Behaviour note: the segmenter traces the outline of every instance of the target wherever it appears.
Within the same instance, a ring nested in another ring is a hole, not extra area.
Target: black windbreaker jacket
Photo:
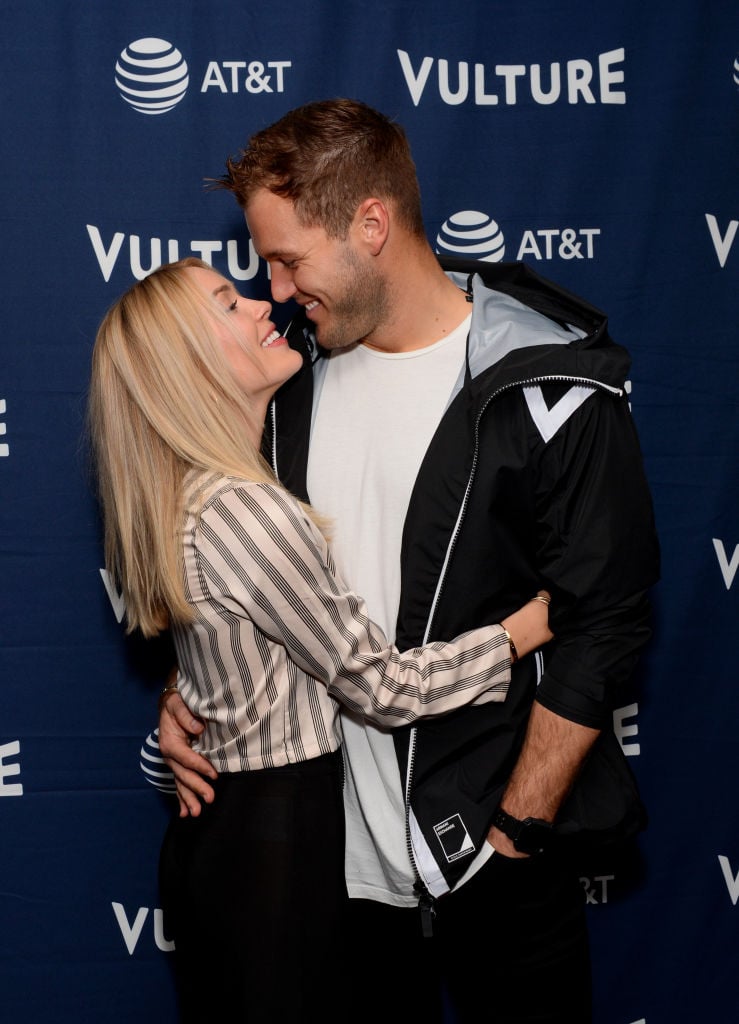
[[[659,556],[652,505],[624,386],[629,366],[628,354],[610,339],[604,314],[520,264],[491,264],[442,257],[442,266],[474,300],[466,369],[425,456],[409,504],[403,535],[401,592],[396,641],[401,650],[436,640],[448,640],[476,626],[499,621],[542,587],[551,591],[550,621],[556,640],[515,664],[506,702],[468,708],[394,733],[407,799],[410,849],[421,880],[433,895],[442,895],[471,873],[520,747],[533,699],[569,720],[603,730],[557,819],[561,834],[611,838],[640,828],[645,818],[632,775],[613,732],[613,711],[628,694],[628,686],[638,655],[650,636],[647,591],[659,578]],[[289,341],[307,355],[305,368],[279,391],[266,447],[281,483],[305,499],[313,374],[322,362],[304,319],[290,326]]]

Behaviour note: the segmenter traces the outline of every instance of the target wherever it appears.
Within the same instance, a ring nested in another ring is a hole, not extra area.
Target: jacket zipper
[[[509,390],[534,386],[544,383],[563,382],[593,387],[619,396],[623,395],[623,390],[592,379],[563,375],[546,375],[507,383],[490,394],[479,411],[475,425],[475,440],[473,460],[468,481],[452,535],[449,542],[429,614],[422,642],[424,645],[428,643],[443,589],[449,564],[465,517],[479,457],[479,426],[486,409],[493,400]],[[413,890],[419,894],[419,907],[421,911],[423,935],[432,935],[435,898],[430,894],[422,877],[415,857],[410,831],[410,798],[416,750],[417,727],[413,726],[410,731],[405,790],[406,844],[410,862],[417,874]]]

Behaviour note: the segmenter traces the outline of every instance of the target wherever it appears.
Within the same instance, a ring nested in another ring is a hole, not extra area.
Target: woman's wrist
[[[548,608],[551,600],[548,592],[542,590],[526,602],[523,606],[506,618],[502,620],[501,624],[509,644],[511,664],[517,662],[519,658],[540,647],[551,639],[552,635],[548,625]]]
[[[509,647],[510,660],[512,664],[518,661],[518,657],[519,657],[516,645],[509,631],[503,625],[503,629],[508,641]]]

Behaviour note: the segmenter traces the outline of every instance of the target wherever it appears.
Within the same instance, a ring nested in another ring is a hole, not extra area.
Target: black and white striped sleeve
[[[292,497],[274,485],[248,483],[222,489],[205,507],[200,516],[197,541],[199,573],[211,596],[235,614],[250,619],[265,636],[285,647],[291,659],[306,673],[324,683],[332,695],[355,712],[389,728],[421,717],[445,713],[470,702],[504,701],[510,678],[509,646],[503,628],[495,624],[468,633],[449,643],[436,643],[401,654],[369,618],[363,600],[351,591],[336,573],[325,540]]]

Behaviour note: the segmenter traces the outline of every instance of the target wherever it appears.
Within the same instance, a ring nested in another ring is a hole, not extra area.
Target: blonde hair
[[[251,481],[275,483],[275,476],[249,437],[252,428],[261,433],[247,398],[222,354],[213,323],[220,314],[230,324],[229,315],[192,284],[185,271],[188,267],[211,268],[201,260],[189,258],[161,267],[130,288],[108,311],[97,333],[92,360],[88,420],[104,522],[106,566],[125,594],[128,633],[137,628],[150,637],[165,629],[170,621],[191,622],[194,611],[185,598],[181,531],[183,480],[191,467]]]

